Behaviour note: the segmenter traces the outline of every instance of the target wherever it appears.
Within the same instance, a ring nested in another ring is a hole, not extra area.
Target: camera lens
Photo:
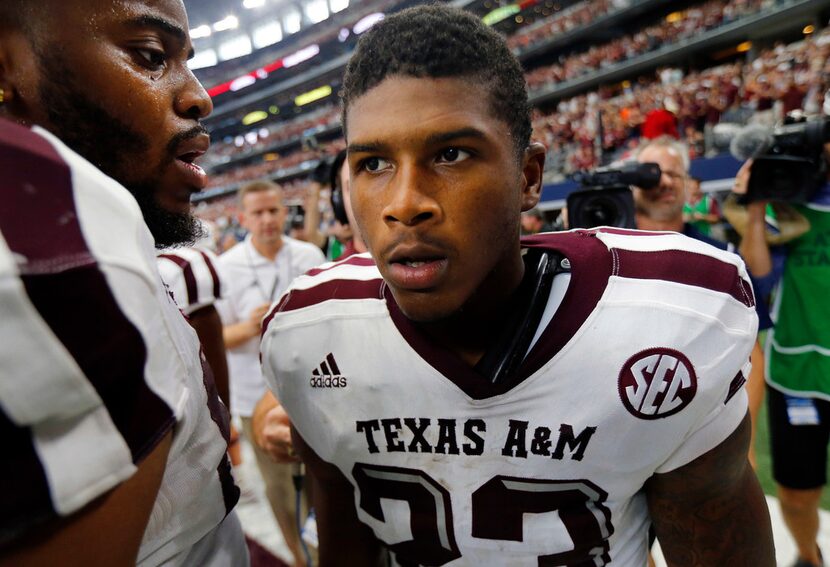
[[[614,226],[619,216],[619,209],[616,202],[605,198],[599,197],[586,204],[583,212],[585,221],[590,223],[590,226]]]

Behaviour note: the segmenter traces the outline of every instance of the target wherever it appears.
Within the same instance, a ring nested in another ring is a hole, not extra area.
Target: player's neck
[[[504,327],[514,306],[514,294],[521,284],[525,271],[525,267],[521,257],[517,257],[517,264],[506,271],[503,277],[496,277],[482,285],[472,298],[459,310],[451,316],[435,322],[417,324],[421,330],[438,343],[451,351],[472,368],[478,363],[495,341]]]
[[[251,242],[255,250],[261,255],[269,260],[274,261],[283,244],[283,238],[280,236],[276,242],[262,242],[255,238],[252,238]]]
[[[668,231],[683,232],[683,220],[681,216],[670,220],[661,220],[648,217],[640,213],[636,213],[636,222],[637,228],[641,230],[658,231]]]

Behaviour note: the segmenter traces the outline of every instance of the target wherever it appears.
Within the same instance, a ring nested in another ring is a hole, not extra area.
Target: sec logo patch
[[[642,419],[658,419],[672,415],[680,411],[691,402],[697,392],[697,379],[692,365],[686,356],[678,351],[667,348],[651,348],[636,354],[627,360],[620,373],[618,381],[619,394],[623,404],[632,415]]]

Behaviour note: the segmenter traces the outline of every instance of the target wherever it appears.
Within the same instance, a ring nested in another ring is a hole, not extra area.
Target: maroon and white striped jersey
[[[30,130],[0,119],[0,164],[3,204],[0,208],[0,315],[0,436],[3,440],[3,466],[0,470],[0,483],[7,488],[0,502],[0,546],[10,543],[51,520],[71,515],[132,476],[140,463],[169,431],[174,436],[162,481],[139,551],[139,565],[241,565],[246,560],[245,547],[235,514],[228,516],[238,497],[226,458],[228,416],[217,395],[195,334],[165,291],[157,270],[152,239],[137,204],[126,190],[42,129]]]
[[[743,383],[757,329],[752,290],[740,258],[677,234],[604,229],[540,235],[523,241],[523,247],[557,252],[570,272],[556,276],[534,340],[511,381],[495,385],[425,335],[402,314],[370,258],[364,254],[314,271],[296,280],[266,320],[262,349],[265,376],[303,439],[324,460],[335,465],[354,486],[357,515],[396,556],[401,564],[456,565],[646,565],[648,516],[643,485],[653,474],[675,470],[715,447],[736,429],[748,410]]]
[[[216,267],[217,259],[214,253],[202,247],[195,246],[165,249],[157,254],[158,266],[162,279],[172,294],[175,301],[184,314],[188,316],[202,308],[212,305],[223,297],[228,288],[226,283],[222,281],[221,274]]]

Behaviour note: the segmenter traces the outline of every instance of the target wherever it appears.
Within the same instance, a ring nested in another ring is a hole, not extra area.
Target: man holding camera
[[[810,223],[809,231],[776,250],[786,255],[781,283],[774,304],[775,328],[769,333],[766,352],[767,356],[768,405],[774,479],[778,484],[778,495],[784,520],[795,540],[799,555],[795,567],[823,566],[821,550],[817,546],[819,500],[826,481],[827,443],[830,432],[830,304],[827,300],[830,287],[830,184],[823,184],[814,193],[809,202],[795,207]],[[767,200],[751,198],[754,191],[749,189],[753,160],[747,160],[736,178],[734,193],[751,195],[747,208],[747,223],[740,248],[750,270],[761,277],[773,271],[773,259],[768,242],[766,223]],[[824,144],[825,161],[830,144]]]

